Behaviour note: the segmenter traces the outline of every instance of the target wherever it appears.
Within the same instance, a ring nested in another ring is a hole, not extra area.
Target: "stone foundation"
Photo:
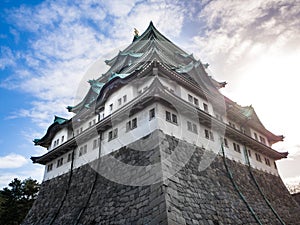
[[[203,157],[207,157],[206,150],[184,142],[179,143],[177,138],[167,136],[163,140],[161,131],[156,131],[158,144],[150,150],[143,149],[144,140],[140,140],[130,146],[122,148],[108,156],[102,157],[100,161],[95,161],[92,166],[85,165],[73,171],[69,188],[68,183],[70,172],[56,178],[43,182],[38,198],[29,212],[23,224],[48,224],[55,217],[53,224],[142,224],[190,224],[217,225],[258,224],[253,215],[234,187],[225,167],[222,155],[211,155],[214,159],[205,170],[199,170],[199,165]],[[275,210],[286,225],[293,225],[300,224],[300,207],[294,200],[279,177],[253,169],[253,174],[259,186]],[[263,198],[250,174],[248,166],[226,159],[227,164],[236,185],[259,220],[263,224],[281,224]],[[156,181],[152,185],[134,186],[116,183],[95,172],[94,168],[99,162],[99,169],[103,171],[114,170],[115,173],[122,172],[122,176],[127,176],[129,181],[133,171],[121,171],[117,164],[112,167],[103,166],[103,161],[108,160],[110,156],[130,165],[143,166],[139,182]],[[189,160],[185,165],[180,163],[184,160],[184,154],[189,154],[191,149],[192,154]],[[157,164],[159,169],[155,171],[148,170],[148,166]],[[174,155],[179,160],[175,161],[164,160]],[[168,177],[173,169],[180,169],[175,175]],[[58,210],[68,187],[68,192],[59,211]],[[138,145],[143,151],[136,150]],[[179,149],[185,149],[185,151],[175,151]]]

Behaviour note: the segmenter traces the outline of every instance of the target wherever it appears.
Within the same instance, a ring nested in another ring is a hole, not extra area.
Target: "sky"
[[[222,93],[243,106],[252,105],[266,128],[276,134],[285,136],[285,141],[272,146],[275,150],[289,152],[289,157],[278,162],[279,173],[286,184],[300,183],[300,140],[298,130],[300,123],[300,108],[298,98],[300,94],[299,82],[300,68],[300,2],[293,0],[253,0],[249,1],[239,0],[230,1],[218,0],[211,1],[203,0],[178,1],[174,0],[114,0],[106,1],[86,0],[82,1],[52,0],[47,1],[35,0],[3,0],[0,4],[0,159],[0,187],[4,187],[14,178],[24,179],[30,177],[42,181],[44,166],[31,163],[30,156],[42,155],[47,151],[41,147],[34,146],[32,140],[43,136],[56,115],[71,118],[72,114],[67,112],[66,106],[75,104],[85,92],[88,85],[87,80],[100,77],[107,68],[104,63],[97,64],[98,68],[92,68],[95,61],[103,62],[131,43],[133,38],[133,29],[137,28],[142,34],[152,20],[159,31],[176,44],[202,62],[209,63],[209,74],[219,81],[226,81],[228,84]]]

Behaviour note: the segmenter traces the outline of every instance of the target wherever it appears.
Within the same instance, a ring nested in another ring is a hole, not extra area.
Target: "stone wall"
[[[215,155],[202,148],[199,148],[169,136],[164,136],[160,131],[156,131],[155,140],[151,140],[153,147],[149,150],[145,148],[148,136],[130,146],[124,147],[117,151],[96,161],[91,165],[85,165],[73,171],[70,187],[60,210],[58,210],[67,187],[70,173],[61,176],[44,182],[41,189],[37,200],[28,214],[23,224],[48,224],[56,216],[54,224],[182,224],[224,225],[229,224],[258,224],[250,210],[249,205],[262,224],[281,224],[263,198],[250,174],[248,166],[226,159],[229,169],[232,174],[234,183],[232,182],[225,167],[222,155]],[[285,223],[293,225],[300,224],[299,207],[287,190],[279,177],[256,170],[252,170],[259,186],[275,210]],[[138,179],[135,183],[145,183],[155,181],[155,184],[136,186],[116,183],[95,172],[95,167],[103,173],[111,170],[129,179]],[[108,162],[111,156],[121,162],[135,166],[143,166],[139,172],[140,176],[134,176],[132,171],[123,171],[113,160],[110,166],[103,162]],[[159,165],[155,170],[149,169],[152,164]],[[246,200],[248,205],[241,199],[242,194]],[[189,159],[187,163],[184,163],[186,155]],[[172,176],[173,170],[178,172]],[[205,170],[200,169],[207,166]],[[239,189],[240,195],[235,187]]]

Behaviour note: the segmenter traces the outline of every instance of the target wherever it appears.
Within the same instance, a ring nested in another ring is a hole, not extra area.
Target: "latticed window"
[[[137,118],[135,118],[131,120],[126,123],[126,132],[127,132],[136,128],[137,126]]]
[[[206,129],[204,130],[205,134],[205,138],[209,139],[210,140],[214,141],[214,137],[213,132]]]
[[[98,139],[94,139],[93,142],[93,149],[97,149],[95,148],[99,147],[99,139],[97,138]]]
[[[233,146],[235,151],[240,153],[241,152],[240,147],[240,145],[235,143],[233,143]]]
[[[190,131],[192,131],[192,123],[189,121],[187,121],[187,129]]]
[[[204,111],[208,113],[209,112],[208,107],[209,106],[205,103],[203,103],[203,107]]]
[[[63,165],[63,158],[61,158],[57,160],[57,167],[59,167]]]
[[[114,139],[118,137],[118,128],[116,128],[112,130],[108,133],[108,141],[112,141],[110,140]]]
[[[260,162],[262,161],[261,158],[260,154],[256,153],[255,154],[256,160]]]
[[[72,153],[69,153],[67,158],[67,162],[70,162],[72,159]]]
[[[171,119],[171,113],[167,111],[166,112],[166,121],[169,121],[170,123]]]
[[[149,120],[153,119],[154,117],[155,119],[155,108],[153,108],[149,110]]]
[[[53,163],[52,163],[48,165],[47,166],[47,172],[48,172],[52,171],[53,167]]]
[[[265,161],[266,165],[271,166],[270,161],[268,158],[265,158]]]
[[[228,147],[228,141],[225,137],[223,140],[223,142],[225,147]]]

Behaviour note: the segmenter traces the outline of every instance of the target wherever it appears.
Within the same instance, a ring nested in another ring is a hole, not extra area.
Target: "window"
[[[123,103],[126,103],[127,101],[127,95],[124,95],[123,98]]]
[[[56,140],[56,145],[59,145],[59,139]]]
[[[92,121],[89,122],[89,127],[93,126],[92,125]]]
[[[197,134],[198,133],[197,129],[197,125],[195,124],[193,124],[193,132]]]
[[[187,129],[190,131],[192,131],[192,123],[189,121],[187,121]]]
[[[251,150],[249,149],[247,149],[248,156],[251,158]]]
[[[209,106],[205,103],[203,103],[203,107],[204,111],[208,113],[209,112],[208,107]]]
[[[93,142],[93,149],[97,149],[95,148],[99,147],[99,139],[97,138],[98,139],[94,139]]]
[[[120,97],[118,100],[118,105],[120,106],[122,103],[122,99]]]
[[[173,114],[172,115],[172,122],[176,124],[178,123],[177,119],[177,115]]]
[[[113,110],[113,104],[114,103],[110,104],[109,108],[110,106],[110,112],[114,111]]]
[[[83,131],[83,127],[80,128],[80,133],[84,132]]]
[[[61,158],[57,160],[57,167],[59,167],[63,165],[63,158]]]
[[[255,140],[258,140],[258,137],[257,133],[254,132],[254,136]]]
[[[132,121],[132,125],[131,129],[135,129],[137,126],[137,118],[134,118]]]
[[[127,122],[126,125],[126,132],[129,132],[127,131],[132,130],[136,128],[137,126],[137,118],[136,118],[132,119],[132,120]]]
[[[72,159],[72,153],[69,153],[67,157],[67,162],[70,162]]]
[[[149,110],[149,120],[153,120],[151,119],[155,118],[155,108],[153,108]]]
[[[209,131],[205,129],[205,138],[209,139]]]
[[[61,138],[61,142],[65,141],[64,140],[64,134]]]
[[[172,122],[171,121],[171,113],[167,111],[166,112],[166,121]]]
[[[87,145],[83,145],[85,146],[80,147],[79,153],[79,157],[87,153]]]
[[[192,103],[193,103],[193,96],[189,94],[188,95],[188,101]]]
[[[108,133],[108,141],[110,141],[118,137],[118,128],[116,128],[112,130]]]
[[[47,166],[47,172],[48,172],[52,171],[53,167],[53,163],[52,163],[48,165]]]
[[[83,147],[80,147],[79,152],[79,157],[83,155]]]
[[[93,125],[96,124],[96,119],[93,119]]]
[[[266,144],[266,141],[264,137],[260,136],[259,135],[260,141],[261,143]]]
[[[234,152],[235,151],[241,153],[241,152],[239,144],[233,143]]]
[[[189,121],[187,121],[187,129],[192,132],[197,134],[198,133],[197,126],[197,125]]]
[[[166,121],[173,123],[177,125],[178,123],[177,115],[172,113],[172,115],[170,112],[166,111]]]
[[[270,161],[268,158],[265,158],[265,161],[266,165],[271,166]]]
[[[199,106],[199,102],[197,98],[194,97],[194,104],[197,106]]]
[[[223,142],[226,148],[227,147],[228,149],[228,141],[225,137],[223,140]]]
[[[213,132],[209,131],[210,130],[205,129],[205,138],[209,139],[210,140],[214,141],[214,137]]]
[[[256,153],[255,154],[256,160],[260,162],[262,161],[261,158],[260,154]]]

